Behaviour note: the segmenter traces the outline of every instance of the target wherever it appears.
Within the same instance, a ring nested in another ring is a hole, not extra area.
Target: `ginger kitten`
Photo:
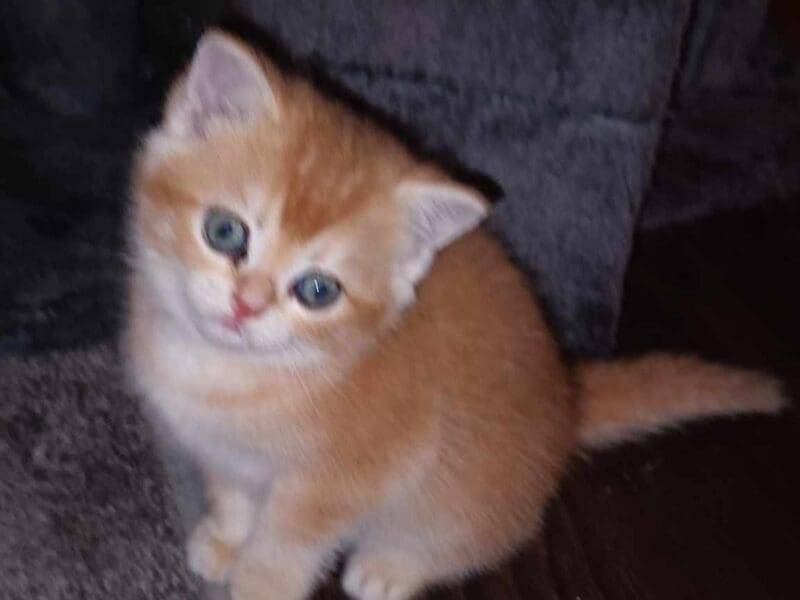
[[[188,72],[173,87],[162,122],[149,136],[134,173],[130,231],[133,256],[127,346],[131,374],[139,390],[196,459],[204,474],[210,509],[188,542],[189,565],[207,580],[229,582],[234,600],[300,600],[308,597],[339,551],[348,551],[343,588],[358,600],[406,600],[430,584],[454,580],[496,564],[537,533],[544,509],[571,457],[584,448],[607,444],[698,416],[779,409],[784,402],[777,382],[759,374],[726,369],[687,358],[656,355],[633,361],[587,365],[571,374],[562,362],[526,279],[480,225],[488,208],[482,196],[418,160],[385,132],[276,67],[254,49],[219,31],[202,38]]]

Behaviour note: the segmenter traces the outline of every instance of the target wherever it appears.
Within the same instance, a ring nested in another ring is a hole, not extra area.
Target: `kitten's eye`
[[[311,272],[302,276],[296,281],[292,287],[292,292],[301,304],[308,308],[317,309],[330,305],[339,297],[341,290],[341,284],[334,278],[324,274],[316,272]]]
[[[246,224],[233,213],[224,209],[212,208],[206,214],[203,226],[204,237],[207,244],[214,250],[235,259],[243,258],[247,254],[248,230]]]

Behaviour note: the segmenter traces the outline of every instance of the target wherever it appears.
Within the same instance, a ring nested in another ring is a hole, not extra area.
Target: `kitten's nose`
[[[260,315],[268,306],[272,298],[272,288],[267,284],[255,285],[255,282],[246,282],[239,289],[232,294],[232,299],[231,303],[235,321],[240,321]]]
[[[266,303],[261,302],[253,303],[247,301],[237,292],[235,292],[232,297],[232,305],[234,317],[235,320],[240,321],[259,315],[266,309]]]

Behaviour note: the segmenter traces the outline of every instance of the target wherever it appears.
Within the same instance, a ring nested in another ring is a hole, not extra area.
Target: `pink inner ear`
[[[408,278],[415,282],[425,275],[435,254],[443,248],[478,225],[486,215],[486,207],[482,205],[475,195],[456,186],[444,184],[411,183],[403,185],[400,196],[404,197],[408,228],[405,247],[401,259],[403,270]]]
[[[200,41],[191,66],[183,95],[169,119],[182,131],[192,136],[204,137],[214,121],[241,122],[249,120],[268,108],[270,102],[274,102],[265,74],[254,58],[235,42],[213,32],[207,35]]]

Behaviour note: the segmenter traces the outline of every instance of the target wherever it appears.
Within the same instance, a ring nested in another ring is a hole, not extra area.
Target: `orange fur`
[[[163,127],[155,132],[134,173],[135,208],[131,224],[134,257],[127,345],[133,381],[196,457],[208,480],[213,509],[189,543],[191,566],[208,578],[229,580],[235,600],[300,599],[308,595],[333,554],[346,545],[353,549],[343,581],[347,592],[362,600],[407,599],[432,582],[455,579],[494,564],[536,534],[546,504],[579,444],[620,439],[689,417],[747,410],[772,411],[781,404],[772,381],[760,375],[743,374],[685,359],[658,357],[637,362],[587,366],[579,371],[582,394],[578,394],[525,279],[488,232],[475,228],[444,248],[416,286],[416,299],[398,298],[397,270],[408,224],[395,190],[406,181],[431,182],[481,211],[478,196],[417,161],[389,135],[258,57],[277,104],[247,123],[225,123],[198,139],[172,139]],[[338,307],[318,314],[298,311],[282,278],[296,260],[332,261],[346,292]],[[247,215],[256,243],[243,264],[232,264],[206,249],[197,230],[202,211],[216,204]],[[258,286],[271,303],[262,320],[246,324],[253,339],[220,343],[205,323],[226,308],[227,296],[243,286]],[[274,329],[293,340],[287,359],[275,360],[269,342]],[[178,82],[167,107],[167,120],[179,109],[187,78]],[[255,60],[258,55],[236,40],[212,34],[229,45]]]
[[[579,373],[582,389],[580,438],[585,445],[594,447],[617,443],[631,437],[640,437],[643,433],[662,429],[691,420],[716,415],[733,415],[749,412],[778,412],[786,402],[780,382],[760,373],[733,369],[718,364],[708,363],[691,356],[673,356],[665,354],[652,354],[641,358],[610,363],[596,363],[579,366]]]

